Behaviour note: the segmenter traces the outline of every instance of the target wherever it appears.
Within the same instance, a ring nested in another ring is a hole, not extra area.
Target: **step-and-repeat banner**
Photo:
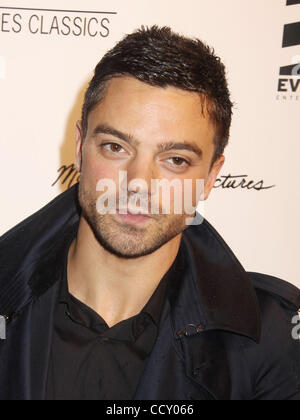
[[[227,67],[229,83],[235,105],[230,143],[226,150],[226,163],[205,206],[205,216],[221,234],[247,270],[273,274],[300,286],[299,246],[300,230],[299,217],[300,211],[299,172],[300,138],[300,0],[151,0],[0,0],[0,156],[1,204],[0,235],[40,208],[75,182],[78,177],[74,167],[75,143],[75,122],[79,119],[83,95],[94,68],[104,53],[126,34],[143,25],[166,25],[185,35],[199,38],[215,48]]]

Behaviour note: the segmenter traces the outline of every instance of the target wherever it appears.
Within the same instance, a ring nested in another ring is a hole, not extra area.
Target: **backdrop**
[[[75,122],[79,118],[83,95],[94,68],[101,56],[123,36],[142,25],[166,25],[183,34],[200,38],[212,46],[227,66],[230,87],[235,105],[230,144],[226,150],[226,163],[205,208],[205,216],[221,234],[247,270],[263,272],[278,276],[300,287],[299,242],[299,207],[300,197],[298,180],[300,148],[299,141],[300,67],[300,0],[157,0],[16,0],[0,0],[0,152],[1,206],[0,235],[40,208],[78,179],[73,166],[75,150],[74,144]]]

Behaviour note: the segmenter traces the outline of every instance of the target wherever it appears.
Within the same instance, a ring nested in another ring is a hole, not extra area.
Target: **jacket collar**
[[[41,283],[33,282],[37,289],[31,287],[29,284],[31,277],[38,276],[37,270],[42,274],[42,266],[44,261],[57,258],[59,254],[58,250],[63,246],[63,242],[74,229],[76,230],[79,220],[80,209],[77,200],[77,190],[78,184],[61,194],[37,212],[10,230],[0,238],[0,314],[5,314],[9,315],[18,313],[25,305],[31,301],[32,297],[38,296],[45,292],[51,284],[52,280],[51,275],[56,273],[49,272],[47,277],[50,282],[49,285],[46,278],[41,278]]]
[[[259,310],[255,291],[244,269],[220,236],[205,219],[200,226],[189,226],[183,234],[180,249],[182,274],[186,281],[181,281],[171,298],[172,315],[175,334],[177,338],[183,335],[192,335],[204,330],[220,329],[243,335],[258,341],[260,336],[260,327]],[[78,183],[74,187],[61,194],[42,209],[0,238],[0,285],[2,292],[0,300],[0,314],[6,314],[19,311],[32,296],[37,297],[45,293],[58,277],[57,268],[57,261],[61,256],[61,252],[72,236],[76,236],[80,215],[80,210],[77,200]],[[53,268],[45,271],[45,265]],[[14,252],[3,251],[12,248]]]
[[[185,267],[183,274],[186,280],[181,282],[181,287],[176,300],[171,306],[176,313],[174,317],[174,331],[177,338],[183,336],[191,336],[203,331],[214,330],[223,330],[248,337],[258,342],[260,338],[261,325],[260,320],[260,312],[255,290],[247,274],[228,246],[210,224],[206,220],[199,226],[190,226],[183,234],[181,245],[181,249],[184,255]]]

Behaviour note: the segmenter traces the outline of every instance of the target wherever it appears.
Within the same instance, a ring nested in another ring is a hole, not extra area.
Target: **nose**
[[[153,160],[150,156],[143,155],[145,156],[137,157],[132,161],[128,165],[127,169],[127,173],[128,191],[132,190],[136,191],[135,186],[137,180],[143,180],[143,183],[138,183],[139,187],[139,191],[142,195],[148,193],[150,196],[151,190],[151,180],[155,178],[155,168]]]

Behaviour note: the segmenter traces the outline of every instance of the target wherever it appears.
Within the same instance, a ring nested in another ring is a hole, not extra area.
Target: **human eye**
[[[125,151],[125,150],[122,146],[117,143],[113,142],[107,142],[100,145],[100,146],[105,152],[117,154],[124,153]]]
[[[171,163],[172,166],[180,168],[185,168],[189,166],[191,166],[190,165],[189,161],[181,157],[177,156],[173,157],[171,157],[166,160],[168,161],[166,162]]]

